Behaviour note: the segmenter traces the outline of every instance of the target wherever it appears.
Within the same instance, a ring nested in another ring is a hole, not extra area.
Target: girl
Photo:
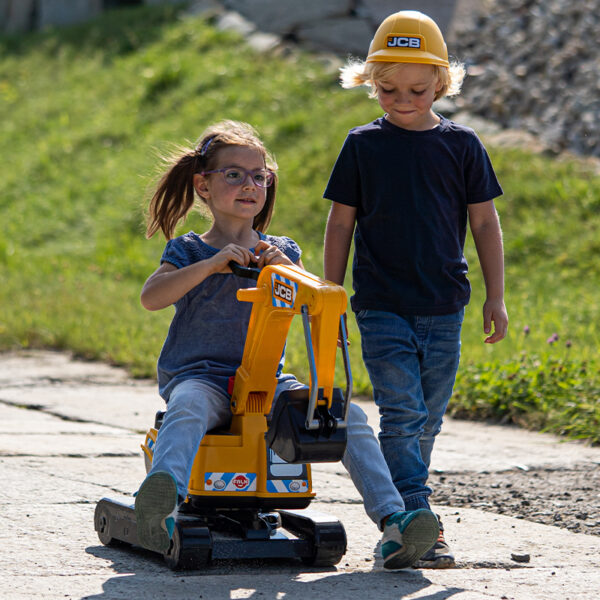
[[[135,510],[139,543],[146,548],[163,553],[168,550],[174,526],[177,507],[185,498],[193,462],[202,438],[209,429],[229,424],[231,415],[227,383],[241,362],[252,304],[236,301],[237,288],[255,283],[233,275],[227,264],[232,260],[246,267],[252,260],[260,267],[269,264],[295,264],[302,267],[300,247],[290,238],[265,235],[274,207],[277,179],[275,162],[251,127],[243,123],[226,121],[210,127],[202,136],[196,148],[185,151],[173,160],[151,200],[147,237],[161,230],[169,241],[161,259],[161,265],[148,279],[142,289],[141,302],[148,310],[158,310],[175,303],[175,314],[158,361],[159,392],[167,403],[167,410],[155,444],[152,468],[136,496]],[[384,531],[385,567],[392,568],[408,567],[433,545],[438,533],[436,517],[428,510],[405,512],[402,499],[392,482],[378,443],[361,409],[353,405],[350,410],[347,449],[343,461],[364,500],[367,513]],[[201,235],[191,232],[173,239],[175,227],[193,207],[195,195],[208,207],[213,219],[211,228]],[[275,397],[283,390],[304,387],[292,375],[280,376]]]

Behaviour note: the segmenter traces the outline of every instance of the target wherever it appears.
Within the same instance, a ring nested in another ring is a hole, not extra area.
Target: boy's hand
[[[492,344],[501,340],[506,336],[508,327],[508,317],[504,302],[501,300],[486,300],[483,309],[483,328],[485,333],[488,334],[491,332],[491,324],[494,323],[494,332],[483,341],[486,343]]]

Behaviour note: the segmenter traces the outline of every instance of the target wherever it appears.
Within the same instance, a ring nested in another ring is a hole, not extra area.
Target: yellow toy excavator
[[[242,361],[236,373],[231,392],[232,421],[228,430],[212,430],[204,437],[194,462],[185,503],[180,507],[170,548],[163,557],[170,568],[200,568],[212,559],[281,558],[300,558],[306,565],[327,566],[338,564],[346,550],[346,535],[342,524],[336,519],[307,508],[313,497],[310,462],[338,462],[345,451],[347,421],[352,385],[344,320],[347,298],[343,287],[322,280],[295,266],[269,265],[260,270],[229,263],[235,274],[257,280],[256,287],[237,290],[238,300],[253,303]],[[292,319],[301,315],[310,372],[310,387],[283,392],[273,406],[277,372]],[[104,498],[97,503],[94,522],[100,541],[106,545],[123,542],[136,546],[137,538],[133,503]],[[164,412],[159,412],[142,446],[148,471],[151,465],[154,445]],[[334,383],[338,333],[341,337],[346,381],[345,394]]]

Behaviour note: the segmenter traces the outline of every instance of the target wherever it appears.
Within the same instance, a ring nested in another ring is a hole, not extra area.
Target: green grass
[[[348,129],[379,116],[379,106],[362,90],[344,91],[337,85],[337,74],[309,54],[261,55],[247,49],[237,35],[217,31],[200,18],[181,19],[174,7],[146,7],[109,12],[89,25],[0,38],[0,219],[0,350],[23,347],[48,347],[73,350],[77,355],[124,365],[136,376],[152,376],[172,311],[150,313],[140,308],[139,291],[146,277],[156,268],[165,241],[144,239],[143,213],[159,167],[158,156],[177,144],[195,140],[209,123],[226,118],[245,120],[256,126],[279,162],[281,183],[271,233],[290,235],[302,245],[306,268],[320,275],[323,233],[329,203],[321,198],[331,168]],[[509,337],[496,346],[484,345],[480,314],[484,291],[472,240],[466,244],[474,292],[463,330],[463,358],[451,411],[463,417],[502,419],[600,442],[597,347],[600,340],[598,296],[600,181],[581,161],[559,161],[521,151],[489,149],[506,195],[497,201],[505,236],[507,287],[506,299],[511,321]],[[369,393],[369,382],[360,358],[360,342],[354,320],[350,319],[351,350],[356,392]],[[288,368],[306,378],[307,372],[299,326],[294,325],[288,351]],[[208,224],[195,212],[179,230],[203,230]],[[559,339],[551,344],[547,341],[555,332]]]

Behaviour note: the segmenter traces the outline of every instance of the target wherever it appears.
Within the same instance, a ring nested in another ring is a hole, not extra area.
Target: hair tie
[[[205,156],[211,143],[215,139],[216,135],[213,135],[208,138],[204,143],[199,151],[200,156],[203,157]]]

